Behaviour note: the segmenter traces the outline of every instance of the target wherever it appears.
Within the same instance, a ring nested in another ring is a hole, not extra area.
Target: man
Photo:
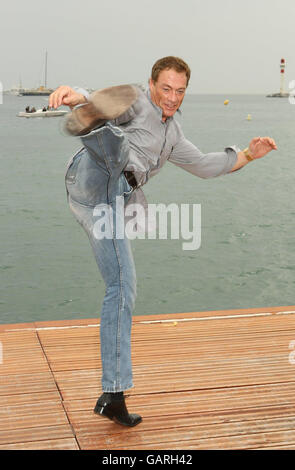
[[[144,93],[138,86],[124,85],[100,90],[90,95],[84,90],[61,86],[49,97],[49,106],[55,108],[66,104],[72,109],[65,126],[68,133],[81,137],[84,146],[70,161],[66,175],[66,187],[71,210],[88,235],[99,268],[106,285],[106,292],[102,309],[100,327],[103,393],[97,402],[94,411],[127,426],[134,426],[141,421],[141,416],[128,413],[123,392],[133,386],[132,375],[130,341],[132,317],[136,293],[136,279],[135,270],[129,239],[116,237],[116,197],[123,198],[125,206],[133,200],[145,204],[144,196],[141,188],[150,177],[158,173],[167,160],[199,177],[210,178],[236,171],[255,159],[262,157],[272,150],[277,148],[274,140],[268,137],[252,139],[248,148],[242,151],[235,146],[227,147],[224,151],[204,154],[184,137],[181,127],[174,118],[182,103],[190,78],[190,68],[181,58],[170,56],[158,60],[153,66],[148,90]],[[97,208],[104,208],[107,213],[110,206],[113,230],[113,238],[103,238],[95,236],[95,224],[97,220]]]

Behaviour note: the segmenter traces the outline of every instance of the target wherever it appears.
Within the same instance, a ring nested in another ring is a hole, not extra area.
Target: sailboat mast
[[[47,51],[46,49],[45,56],[45,88],[47,88]]]

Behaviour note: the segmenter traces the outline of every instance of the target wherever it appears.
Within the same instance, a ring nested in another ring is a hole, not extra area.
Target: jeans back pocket
[[[80,150],[75,156],[74,154],[73,160],[68,169],[65,177],[66,183],[72,184],[75,183],[76,179],[77,172],[79,163],[83,154],[83,150]]]

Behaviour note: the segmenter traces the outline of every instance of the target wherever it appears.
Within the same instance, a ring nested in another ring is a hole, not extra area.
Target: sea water
[[[183,239],[134,239],[132,245],[137,273],[137,297],[134,315],[173,313],[291,305],[295,305],[295,258],[294,215],[295,106],[287,99],[269,98],[259,95],[187,95],[183,104],[180,121],[185,134],[202,152],[221,151],[228,145],[236,144],[243,150],[254,136],[269,136],[275,139],[278,150],[234,173],[211,179],[201,179],[169,163],[143,189],[150,204],[199,204],[201,208],[201,244],[197,250],[183,250]],[[64,181],[65,166],[68,160],[82,145],[79,139],[66,136],[61,131],[62,117],[30,119],[17,117],[17,113],[29,105],[38,108],[48,105],[45,97],[23,97],[4,95],[0,110],[0,125],[1,143],[0,152],[1,174],[0,197],[1,233],[0,256],[0,323],[9,323],[64,319],[93,318],[99,316],[105,290],[105,286],[97,267],[86,235],[68,209]],[[223,105],[225,98],[229,100],[228,106]]]

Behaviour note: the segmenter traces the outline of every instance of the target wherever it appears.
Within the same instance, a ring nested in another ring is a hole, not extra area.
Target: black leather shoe
[[[69,135],[79,136],[87,134],[93,129],[105,124],[109,120],[115,119],[127,111],[136,100],[138,95],[138,90],[135,86],[127,84],[128,85],[123,85],[115,86],[96,91],[90,94],[88,103],[73,109],[72,112],[67,115],[65,120],[64,129]]]
[[[127,426],[134,426],[138,424],[142,421],[142,416],[135,414],[129,414],[125,402],[125,397],[120,399],[116,399],[112,398],[113,393],[103,393],[98,400],[94,409],[94,413],[99,415],[104,416],[122,425]]]

